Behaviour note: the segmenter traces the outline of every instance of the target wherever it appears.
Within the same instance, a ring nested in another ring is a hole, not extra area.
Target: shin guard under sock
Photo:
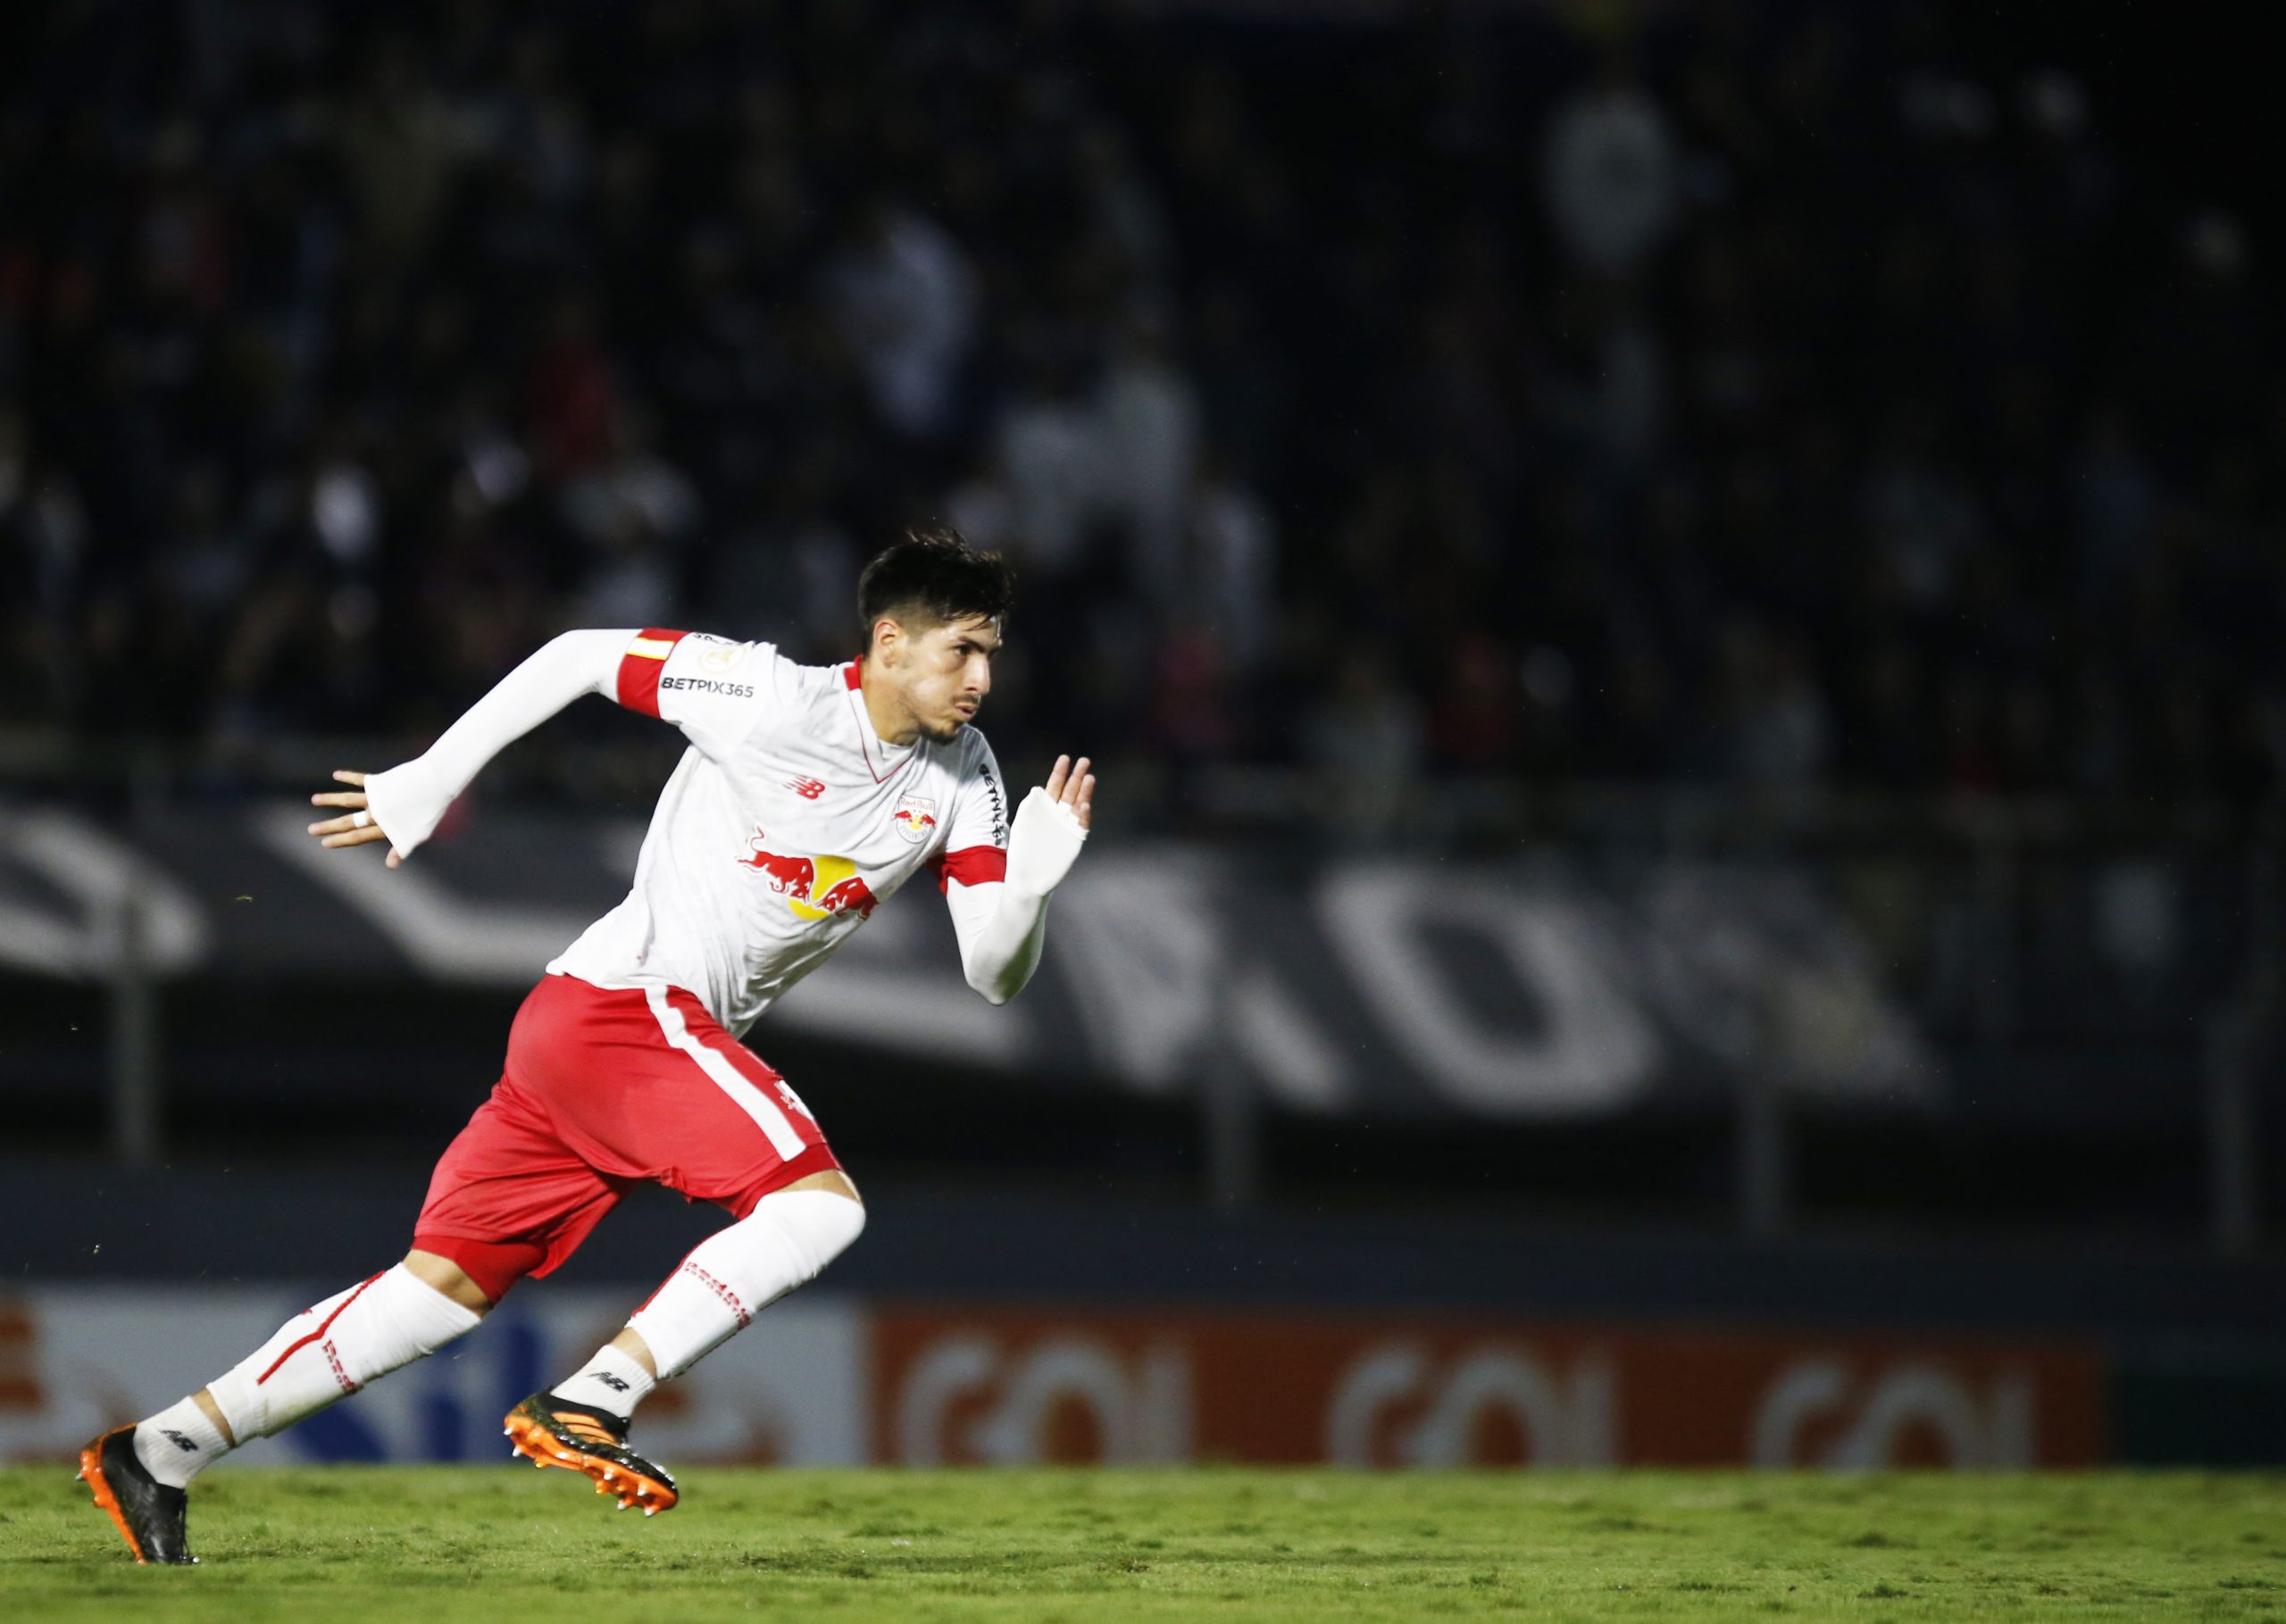
[[[677,1376],[739,1329],[769,1303],[812,1279],[857,1237],[864,1224],[864,1208],[857,1201],[829,1190],[781,1190],[763,1198],[748,1216],[703,1242],[630,1320],[652,1354],[660,1381]]]
[[[401,1263],[322,1302],[291,1320],[255,1353],[211,1384],[208,1390],[238,1442],[271,1434],[355,1391],[368,1382],[443,1346],[475,1327],[481,1316],[423,1282]]]

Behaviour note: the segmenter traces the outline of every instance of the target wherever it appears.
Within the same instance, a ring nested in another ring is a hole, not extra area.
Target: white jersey
[[[616,697],[620,704],[678,725],[692,743],[660,795],[628,896],[546,967],[609,989],[655,986],[687,988],[732,1034],[740,1034],[784,992],[816,967],[919,870],[970,886],[1005,879],[1010,818],[997,762],[980,731],[964,725],[951,741],[888,745],[874,732],[860,686],[859,666],[810,667],[784,659],[772,645],[648,629],[634,638],[619,664]]]

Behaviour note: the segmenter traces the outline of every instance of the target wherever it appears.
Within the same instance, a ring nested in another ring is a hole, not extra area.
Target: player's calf
[[[400,1263],[289,1320],[267,1343],[212,1384],[208,1390],[235,1444],[274,1433],[362,1388],[367,1383],[433,1352],[476,1327],[481,1313],[450,1298]],[[184,1481],[207,1462],[203,1459],[188,1469]],[[164,1451],[143,1450],[146,1465],[154,1453],[164,1458]]]
[[[185,1534],[185,1488],[207,1466],[249,1439],[275,1433],[375,1379],[455,1340],[480,1322],[481,1312],[447,1295],[401,1263],[313,1306],[288,1321],[261,1347],[204,1389],[131,1427],[107,1432],[80,1452],[80,1472],[140,1562],[188,1562]]]
[[[864,1211],[844,1179],[850,1195],[819,1187],[782,1189],[763,1198],[747,1216],[703,1242],[636,1313],[626,1328],[576,1373],[549,1392],[533,1395],[508,1414],[504,1427],[516,1451],[541,1466],[556,1465],[583,1471],[625,1507],[640,1503],[647,1514],[673,1506],[679,1497],[671,1477],[626,1447],[632,1412],[659,1382],[677,1376],[741,1328],[765,1306],[812,1279],[863,1232]]]
[[[647,1350],[657,1380],[672,1379],[734,1335],[770,1303],[813,1279],[861,1235],[865,1221],[863,1205],[853,1196],[817,1188],[787,1188],[763,1197],[748,1215],[701,1243],[628,1322]]]

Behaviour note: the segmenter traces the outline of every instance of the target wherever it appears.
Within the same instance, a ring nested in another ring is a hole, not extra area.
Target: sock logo
[[[626,1392],[631,1390],[630,1384],[624,1379],[607,1372],[591,1372],[595,1379],[616,1392]]]
[[[163,1436],[179,1448],[187,1453],[197,1453],[198,1446],[191,1438],[182,1432],[172,1428],[162,1428]]]
[[[686,1260],[681,1271],[692,1276],[712,1291],[734,1314],[741,1329],[751,1322],[751,1316],[733,1292],[722,1282],[700,1266]]]
[[[359,1385],[348,1376],[339,1355],[333,1343],[328,1339],[321,1344],[321,1350],[328,1360],[333,1375],[344,1395],[353,1395],[359,1390]]]

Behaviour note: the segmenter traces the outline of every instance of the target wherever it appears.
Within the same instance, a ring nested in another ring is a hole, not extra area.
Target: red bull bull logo
[[[806,920],[823,920],[840,912],[855,912],[861,920],[868,917],[879,902],[864,879],[856,875],[855,863],[846,857],[787,855],[767,850],[761,844],[763,837],[759,831],[752,843],[752,854],[738,861],[764,878],[772,892],[785,896],[789,909],[796,916]]]
[[[920,844],[925,842],[937,828],[936,800],[908,793],[901,797],[891,815],[892,826],[902,837],[912,843]]]
[[[819,892],[813,902],[820,916],[847,911],[855,911],[861,919],[868,916],[878,902],[862,878],[852,875]]]

